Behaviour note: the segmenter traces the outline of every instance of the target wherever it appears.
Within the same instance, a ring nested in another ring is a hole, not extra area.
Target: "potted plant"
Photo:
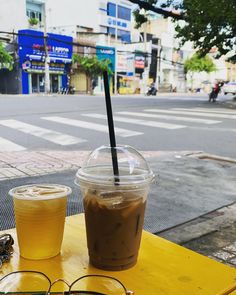
[[[29,18],[29,20],[28,20],[30,25],[32,26],[36,26],[38,24],[39,20],[36,18]]]

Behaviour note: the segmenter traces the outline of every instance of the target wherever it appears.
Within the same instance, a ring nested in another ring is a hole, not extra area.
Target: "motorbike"
[[[148,88],[147,92],[146,93],[147,97],[148,96],[152,95],[155,96],[157,92],[157,90],[155,86],[151,84]]]
[[[68,93],[71,94],[75,94],[75,90],[76,90],[74,86],[69,86]]]
[[[223,86],[223,83],[217,83],[212,89],[212,90],[209,95],[209,102],[215,102],[217,98],[222,86]]]

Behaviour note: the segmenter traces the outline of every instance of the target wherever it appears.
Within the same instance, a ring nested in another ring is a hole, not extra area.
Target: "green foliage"
[[[202,56],[206,55],[215,46],[218,50],[218,57],[227,53],[235,48],[236,44],[236,0],[181,0],[169,0],[165,1],[155,0],[156,1],[148,0],[144,1],[136,0],[131,0],[132,3],[138,4],[140,9],[146,7],[145,5],[151,1],[152,7],[148,9],[157,13],[156,7],[162,7],[163,11],[157,12],[164,16],[166,16],[166,12],[177,8],[180,13],[183,21],[177,22],[180,19],[173,14],[172,16],[176,24],[177,37],[181,40],[180,47],[187,41],[192,41],[195,47]],[[236,61],[236,53],[231,59],[232,61]],[[138,15],[139,11],[136,11],[135,15]],[[135,17],[136,21],[139,22],[140,20]],[[145,20],[141,19],[141,22]]]
[[[32,25],[33,27],[33,25],[37,25],[39,21],[37,18],[29,18],[29,20],[28,20],[31,26]]]
[[[202,72],[204,71],[208,73],[215,71],[216,71],[216,67],[214,63],[210,57],[206,55],[207,56],[201,57],[199,54],[195,53],[192,57],[186,60],[184,64],[184,68],[186,73],[189,72]]]
[[[72,61],[72,63],[77,63],[79,64],[81,69],[89,76],[93,78],[94,77],[100,76],[105,71],[107,71],[109,75],[112,75],[113,73],[110,67],[111,62],[109,59],[99,60],[98,60],[97,56],[81,56],[77,54],[73,54]]]
[[[147,22],[148,20],[148,19],[144,14],[140,14],[140,10],[139,9],[135,9],[133,12],[133,15],[135,19],[135,28],[137,29],[141,27],[142,25],[143,24]]]
[[[184,25],[178,24],[176,29],[177,31],[177,37],[182,38],[182,44],[188,41],[192,41],[194,45],[203,56],[210,51],[212,47],[217,47],[218,51],[218,56],[225,54],[233,49],[236,44],[235,35],[236,37],[236,1],[222,0],[217,1],[213,0],[204,1],[202,0],[183,0],[183,9],[185,13],[185,21]]]
[[[5,49],[2,42],[0,42],[0,69],[2,68],[6,68],[11,71],[13,68],[13,58]]]

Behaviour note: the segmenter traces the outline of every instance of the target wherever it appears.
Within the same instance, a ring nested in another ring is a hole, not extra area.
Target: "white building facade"
[[[85,32],[103,33],[108,34],[111,36],[117,36],[118,39],[121,39],[125,42],[130,42],[131,34],[131,13],[132,5],[129,1],[123,0],[110,0],[106,1],[92,0],[87,0],[85,5],[83,1],[67,0],[65,5],[58,5],[58,0],[46,0],[47,10],[47,18],[48,28],[53,32],[69,35],[75,38],[78,31]]]

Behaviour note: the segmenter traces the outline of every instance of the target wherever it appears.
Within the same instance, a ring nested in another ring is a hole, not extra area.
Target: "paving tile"
[[[7,178],[10,178],[19,176],[23,175],[23,173],[15,168],[5,168],[0,170],[1,175]]]
[[[224,261],[228,261],[233,258],[235,257],[235,255],[231,253],[221,250],[220,250],[217,252],[212,253],[212,256],[216,257]]]
[[[223,248],[223,250],[230,252],[236,255],[236,242],[234,243],[229,245]]]

